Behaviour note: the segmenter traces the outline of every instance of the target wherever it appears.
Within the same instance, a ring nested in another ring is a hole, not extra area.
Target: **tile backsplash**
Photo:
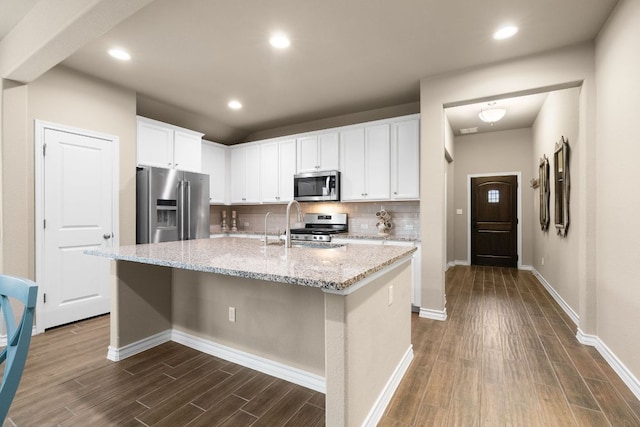
[[[419,211],[419,201],[395,201],[393,202],[360,202],[320,203],[301,203],[303,213],[348,213],[349,231],[352,233],[377,235],[378,231],[376,227],[377,221],[376,212],[385,209],[391,216],[392,227],[389,233],[390,236],[415,238],[420,238]],[[237,226],[238,231],[247,233],[264,232],[266,213],[271,212],[267,219],[267,232],[272,233],[282,233],[285,228],[286,205],[261,205],[240,205],[228,206],[218,205],[210,206],[211,220],[210,230],[213,234],[221,231],[222,211],[226,211],[227,226],[231,230],[231,219],[232,211],[236,211]],[[293,205],[292,218],[297,210]]]

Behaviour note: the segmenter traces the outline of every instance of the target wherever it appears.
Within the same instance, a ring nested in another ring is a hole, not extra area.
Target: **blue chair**
[[[31,339],[33,322],[37,296],[37,285],[32,281],[4,275],[0,275],[0,309],[4,316],[7,340],[6,346],[0,354],[0,365],[4,363],[4,370],[0,387],[0,425],[3,424],[17,390],[24,368]],[[9,297],[21,302],[24,306],[23,314],[17,326]]]

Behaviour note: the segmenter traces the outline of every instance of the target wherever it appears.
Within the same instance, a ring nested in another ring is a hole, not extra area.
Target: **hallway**
[[[413,317],[412,331],[415,359],[390,404],[379,426],[550,426],[640,426],[640,403],[603,358],[594,348],[582,345],[575,339],[576,327],[531,272],[500,268],[455,266],[446,273],[446,287],[448,319],[444,322]]]

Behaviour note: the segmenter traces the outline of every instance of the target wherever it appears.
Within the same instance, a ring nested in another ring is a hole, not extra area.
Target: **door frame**
[[[112,226],[114,231],[113,242],[114,247],[119,246],[119,192],[120,186],[119,181],[119,137],[94,131],[48,122],[36,119],[34,123],[34,162],[35,206],[35,282],[37,283],[42,276],[45,256],[44,233],[43,227],[45,206],[44,201],[44,160],[43,151],[45,130],[50,129],[105,140],[112,144]],[[45,324],[44,303],[42,296],[45,290],[41,286],[35,310],[35,333],[43,333]]]
[[[517,266],[518,270],[522,268],[522,196],[521,192],[522,186],[522,172],[498,172],[494,173],[467,174],[467,178],[467,257],[467,261],[470,266],[471,262],[471,190],[472,192],[471,186],[472,178],[477,178],[497,176],[516,176],[517,184]]]

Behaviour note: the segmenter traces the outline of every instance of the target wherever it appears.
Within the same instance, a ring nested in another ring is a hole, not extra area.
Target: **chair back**
[[[3,314],[6,333],[6,345],[0,354],[0,365],[5,364],[0,389],[0,426],[3,424],[17,390],[24,368],[31,339],[35,307],[37,299],[37,285],[29,280],[4,275],[0,275],[0,310]],[[21,302],[24,306],[23,313],[17,325],[9,297]]]

